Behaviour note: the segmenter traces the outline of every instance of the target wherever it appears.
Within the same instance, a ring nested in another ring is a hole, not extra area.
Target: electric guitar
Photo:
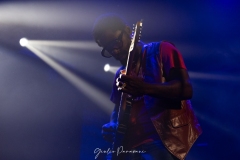
[[[122,153],[124,146],[124,137],[127,130],[130,117],[131,110],[132,106],[132,102],[133,98],[132,96],[126,93],[122,93],[121,98],[121,100],[118,113],[118,117],[117,122],[118,120],[118,125],[116,131],[112,148],[112,160],[123,160],[124,158],[125,153]],[[135,60],[135,52],[137,44],[140,40],[140,36],[142,28],[142,20],[136,23],[136,24],[133,32],[131,44],[129,49],[127,62],[126,67],[126,75],[131,75],[133,67],[135,66],[137,62]]]

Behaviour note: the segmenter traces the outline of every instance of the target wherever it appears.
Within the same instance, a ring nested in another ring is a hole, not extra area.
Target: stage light
[[[26,47],[30,50],[37,56],[47,64],[51,67],[73,85],[80,91],[84,94],[91,99],[91,101],[96,103],[103,110],[108,114],[110,115],[112,112],[112,102],[107,99],[109,99],[107,94],[98,89],[94,87],[86,81],[69,70],[50,57],[43,53],[32,45],[27,45]]]
[[[194,79],[201,79],[216,80],[231,81],[239,81],[240,79],[240,77],[239,76],[235,76],[220,74],[211,74],[207,73],[193,72],[190,71],[188,72],[191,78]]]
[[[104,71],[107,72],[111,72],[109,73],[115,74],[120,67],[121,66],[111,66],[108,64],[107,63],[104,67]]]
[[[28,39],[25,38],[21,38],[19,42],[22,47],[24,47],[28,45]]]
[[[39,46],[44,47],[42,46],[51,47],[57,47],[72,48],[81,49],[85,49],[89,51],[91,50],[92,51],[99,51],[99,47],[94,43],[96,42],[90,41],[67,41],[61,40],[63,41],[51,40],[52,41],[48,40],[29,40],[28,43],[30,45]]]
[[[110,65],[108,64],[107,63],[104,67],[104,71],[107,72],[110,70]]]

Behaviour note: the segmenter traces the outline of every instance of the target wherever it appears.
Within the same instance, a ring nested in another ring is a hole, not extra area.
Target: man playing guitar
[[[120,117],[119,110],[123,102],[123,94],[128,94],[131,98],[131,108],[123,143],[124,150],[130,151],[125,154],[125,159],[168,160],[184,159],[195,141],[202,132],[201,128],[191,107],[192,88],[186,67],[181,54],[172,43],[166,41],[154,42],[146,44],[140,41],[134,45],[134,55],[131,60],[133,64],[131,65],[129,74],[125,75],[124,70],[129,63],[129,48],[132,43],[131,29],[119,16],[112,14],[108,14],[100,17],[94,25],[93,34],[95,40],[98,45],[103,48],[101,53],[105,58],[113,57],[122,64],[116,74],[111,97],[111,101],[115,104],[110,123],[104,125],[102,131],[103,138],[108,141],[112,141],[116,140],[115,133],[118,126]],[[137,151],[145,151],[143,152],[129,152],[134,150]]]

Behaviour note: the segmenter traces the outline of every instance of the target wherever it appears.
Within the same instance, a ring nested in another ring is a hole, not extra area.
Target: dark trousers
[[[170,153],[164,146],[160,140],[156,141],[154,141],[152,142],[146,143],[135,148],[133,149],[137,151],[139,151],[142,153],[128,153],[126,156],[126,160],[178,160],[178,158],[177,158]],[[142,151],[144,152],[141,152]]]
[[[164,146],[160,140],[156,140],[158,141],[155,141],[143,144],[137,147],[132,150],[124,150],[123,148],[123,152],[120,148],[119,152],[120,151],[118,156],[120,156],[120,154],[124,154],[124,160],[179,160],[179,159],[172,155]],[[107,160],[111,160],[112,155],[110,154],[108,154],[106,158]]]

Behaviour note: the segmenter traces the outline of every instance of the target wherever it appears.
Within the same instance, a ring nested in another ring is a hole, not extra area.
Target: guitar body
[[[124,157],[125,153],[122,153],[122,152],[124,148],[124,141],[127,141],[124,138],[128,128],[128,124],[129,122],[132,105],[132,96],[126,93],[122,93],[121,98],[118,115],[118,123],[116,131],[112,148],[112,160],[124,160]],[[135,50],[138,42],[139,42],[142,25],[142,21],[136,22],[135,29],[132,40],[129,50],[128,58],[126,68],[126,75],[130,75],[132,72],[132,70],[134,63],[133,61],[135,56]]]

